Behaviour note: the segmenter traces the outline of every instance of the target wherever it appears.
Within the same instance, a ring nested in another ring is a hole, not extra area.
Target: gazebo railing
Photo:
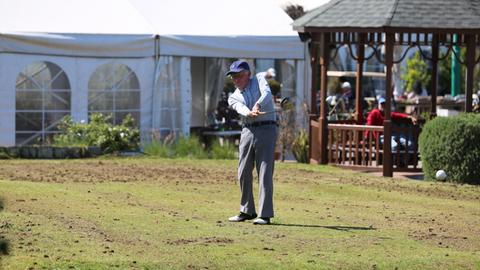
[[[373,126],[349,124],[328,123],[327,157],[328,163],[340,166],[362,169],[375,170],[382,170],[384,152],[382,143],[380,139],[383,132],[383,126]],[[421,171],[421,167],[419,166],[418,137],[421,131],[421,126],[407,125],[401,126],[393,125],[392,131],[397,141],[398,147],[391,152],[393,168],[394,171]],[[311,120],[310,124],[312,148],[311,153],[311,162],[319,161],[320,151],[320,147],[319,140],[314,138],[319,138],[319,123],[315,120]],[[406,145],[401,146],[400,138],[406,138]]]
[[[379,138],[379,134],[383,132],[383,127],[375,126],[356,125],[346,124],[328,124],[328,142],[327,146],[329,163],[340,165],[353,166],[378,167],[382,164],[378,162],[381,155],[381,150]],[[369,134],[366,137],[365,134]],[[378,134],[375,136],[372,134]]]

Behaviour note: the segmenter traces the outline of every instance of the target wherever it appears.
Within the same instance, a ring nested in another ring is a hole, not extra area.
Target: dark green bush
[[[480,135],[480,115],[470,113],[452,117],[438,117],[428,122],[425,125],[419,139],[419,148],[421,155],[423,169],[426,179],[434,180],[436,172],[441,169],[445,171],[447,175],[446,181],[453,182],[475,184],[480,184],[480,145],[479,141]]]

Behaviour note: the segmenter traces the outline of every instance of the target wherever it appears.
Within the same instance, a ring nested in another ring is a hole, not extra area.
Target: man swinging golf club
[[[240,140],[239,153],[238,178],[241,192],[240,211],[238,215],[228,218],[232,222],[239,222],[254,219],[253,224],[264,225],[270,224],[270,219],[274,217],[273,202],[273,182],[274,160],[274,151],[277,134],[276,118],[275,113],[264,113],[274,111],[274,104],[272,95],[268,84],[264,77],[258,74],[250,78],[251,74],[249,64],[241,59],[232,63],[226,75],[232,78],[236,89],[233,94],[229,97],[228,102],[231,107],[238,112],[242,120],[242,131]],[[259,206],[258,219],[255,207],[253,192],[253,174],[254,164],[258,175],[259,185]]]

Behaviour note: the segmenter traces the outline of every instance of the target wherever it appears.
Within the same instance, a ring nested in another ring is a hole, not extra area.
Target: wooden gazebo
[[[312,69],[312,82],[311,109],[312,115],[317,115],[310,121],[310,161],[322,164],[333,163],[362,167],[372,167],[372,159],[376,158],[377,169],[382,169],[384,176],[393,176],[393,171],[403,170],[397,163],[401,153],[392,153],[390,139],[394,130],[390,116],[392,97],[392,65],[403,60],[403,56],[394,60],[394,46],[404,46],[421,48],[431,47],[431,54],[423,56],[431,61],[432,71],[431,99],[430,116],[435,118],[437,103],[437,81],[439,49],[442,45],[447,48],[449,53],[454,53],[453,46],[465,46],[467,51],[465,59],[456,56],[461,63],[466,65],[466,94],[465,109],[467,113],[472,111],[473,76],[474,68],[478,61],[475,51],[480,41],[480,0],[361,0],[331,0],[330,2],[309,12],[294,22],[293,27],[299,34],[302,39],[309,43]],[[345,124],[329,123],[326,116],[327,72],[332,51],[346,45],[356,49],[353,58],[357,61],[356,70],[356,96],[355,109],[356,119],[362,119],[362,70],[364,61],[372,57],[377,57],[386,66],[386,95],[385,118],[383,127],[364,126],[359,123]],[[378,140],[362,137],[366,130],[383,133],[385,140],[384,144],[380,149]],[[320,85],[320,112],[316,112],[316,85]],[[373,48],[373,53],[365,55],[365,47]],[[411,159],[407,151],[402,155]],[[415,152],[419,148],[415,144]]]

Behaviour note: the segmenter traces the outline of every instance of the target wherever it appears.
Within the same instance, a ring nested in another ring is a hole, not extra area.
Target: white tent
[[[0,109],[0,145],[7,146],[31,142],[39,136],[46,137],[52,133],[57,120],[70,113],[75,121],[87,120],[89,113],[97,111],[113,113],[116,122],[129,112],[138,119],[144,140],[160,130],[175,130],[188,136],[190,127],[206,124],[206,112],[218,96],[218,88],[222,85],[228,59],[233,58],[264,59],[283,59],[295,67],[294,93],[303,99],[305,92],[304,78],[305,68],[304,46],[290,26],[291,20],[282,10],[269,1],[243,1],[241,6],[234,2],[218,0],[190,1],[116,0],[0,0],[0,93],[2,97]]]

